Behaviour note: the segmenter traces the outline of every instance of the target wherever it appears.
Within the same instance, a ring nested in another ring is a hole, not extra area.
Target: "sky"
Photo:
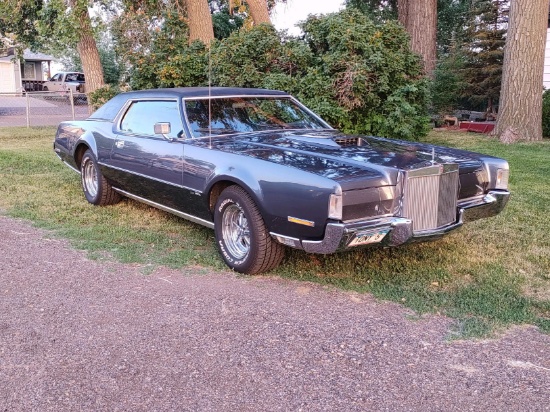
[[[271,15],[271,20],[274,26],[279,30],[288,29],[289,33],[296,35],[300,33],[300,31],[295,25],[298,21],[305,20],[309,14],[324,14],[338,11],[343,8],[343,4],[344,0],[287,0],[287,4],[280,3],[276,5],[275,9]]]

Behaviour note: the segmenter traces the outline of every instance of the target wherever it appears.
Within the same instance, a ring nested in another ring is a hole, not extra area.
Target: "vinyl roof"
[[[287,92],[266,89],[246,88],[216,87],[209,88],[207,87],[184,87],[178,88],[153,89],[127,92],[119,94],[114,97],[106,103],[90,116],[90,119],[113,121],[120,110],[129,99],[166,98],[196,98],[234,96],[288,96]]]

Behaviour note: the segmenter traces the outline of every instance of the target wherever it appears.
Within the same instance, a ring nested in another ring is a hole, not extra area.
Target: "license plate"
[[[385,237],[389,230],[382,230],[384,231],[372,232],[363,234],[359,234],[350,242],[348,246],[352,247],[353,246],[363,245],[373,243],[377,243],[381,241]]]

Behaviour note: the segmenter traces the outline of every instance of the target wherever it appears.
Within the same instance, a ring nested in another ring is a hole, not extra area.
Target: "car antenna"
[[[208,112],[209,120],[208,124],[209,132],[209,149],[212,149],[212,139],[211,110],[211,50],[209,46],[208,51]]]

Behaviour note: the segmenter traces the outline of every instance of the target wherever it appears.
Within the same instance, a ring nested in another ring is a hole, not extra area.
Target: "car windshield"
[[[208,136],[210,133],[219,135],[243,132],[289,129],[327,129],[327,125],[306,111],[289,98],[285,97],[232,97],[228,98],[196,99],[185,100],[185,109],[191,132],[194,137]]]

